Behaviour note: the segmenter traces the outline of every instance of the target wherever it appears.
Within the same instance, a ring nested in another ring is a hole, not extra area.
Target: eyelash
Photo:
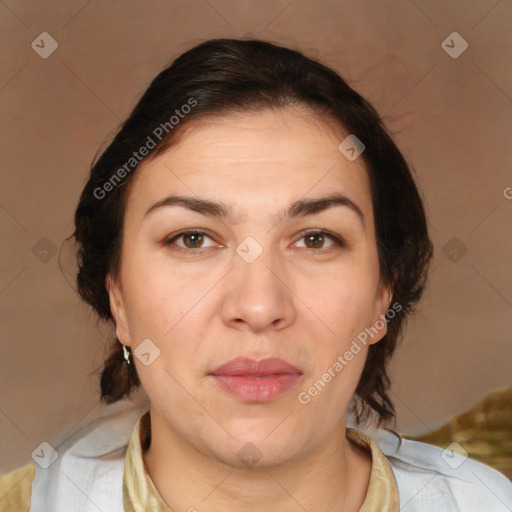
[[[321,234],[333,241],[335,245],[325,248],[316,249],[314,248],[304,247],[304,249],[318,253],[322,253],[327,252],[337,245],[338,248],[345,247],[345,244],[341,238],[327,231],[318,229],[312,229],[301,232],[298,241],[308,236]],[[184,230],[178,233],[171,238],[167,239],[162,242],[165,246],[171,245],[176,240],[188,234],[197,234],[205,236],[211,239],[214,239],[204,231],[196,229],[187,229],[189,230]],[[176,246],[175,250],[191,253],[192,252],[198,252],[209,247],[187,248]]]

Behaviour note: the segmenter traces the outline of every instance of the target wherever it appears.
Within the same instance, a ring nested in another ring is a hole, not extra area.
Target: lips
[[[297,385],[303,373],[300,369],[279,358],[270,358],[259,361],[244,357],[239,357],[220,366],[209,374],[220,386],[222,390],[244,402],[268,402]]]
[[[210,373],[211,375],[220,376],[254,376],[252,377],[285,374],[303,374],[300,369],[279,358],[269,358],[257,361],[244,357],[239,357],[222,365]]]

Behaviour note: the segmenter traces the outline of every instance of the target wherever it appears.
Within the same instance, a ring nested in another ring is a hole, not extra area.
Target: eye
[[[214,240],[206,232],[195,229],[189,229],[181,232],[169,239],[163,241],[163,245],[175,245],[177,250],[181,250],[191,252],[195,250],[205,249],[214,245],[204,246],[203,244],[206,239]],[[322,230],[311,230],[300,233],[300,240],[305,240],[305,244],[301,247],[316,252],[322,252],[330,249],[335,246],[344,247],[344,243],[340,238],[333,234]],[[326,240],[330,240],[331,244],[325,247]],[[176,242],[182,238],[182,245]]]
[[[331,248],[335,246],[343,247],[344,245],[343,241],[335,235],[325,231],[321,230],[310,230],[306,232],[302,232],[300,240],[305,239],[305,248],[320,252],[327,249]],[[326,239],[330,239],[332,243],[326,247],[324,245]]]
[[[212,240],[210,236],[206,234],[206,232],[194,229],[190,230],[183,231],[179,233],[173,237],[162,242],[166,245],[170,245],[176,243],[174,242],[180,239],[183,239],[183,244],[176,244],[180,250],[196,249],[200,249],[205,248],[202,244],[206,238]]]

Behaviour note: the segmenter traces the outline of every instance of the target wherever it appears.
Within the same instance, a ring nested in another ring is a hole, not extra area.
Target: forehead
[[[151,206],[151,202],[162,197],[167,193],[180,193],[221,199],[240,208],[240,212],[263,208],[268,209],[269,204],[284,205],[305,196],[312,197],[338,192],[344,193],[360,204],[362,210],[371,213],[371,201],[368,175],[362,157],[350,162],[337,148],[348,133],[341,126],[327,123],[309,109],[298,106],[202,118],[187,124],[177,143],[165,152],[151,159],[143,161],[132,180],[128,204],[138,209]]]

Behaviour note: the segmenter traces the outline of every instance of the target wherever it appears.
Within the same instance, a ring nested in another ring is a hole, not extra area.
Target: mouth
[[[239,357],[220,366],[209,374],[220,386],[222,390],[244,402],[251,402],[256,403],[269,402],[297,385],[303,374],[300,369],[278,358],[270,358],[259,361],[244,357]]]

